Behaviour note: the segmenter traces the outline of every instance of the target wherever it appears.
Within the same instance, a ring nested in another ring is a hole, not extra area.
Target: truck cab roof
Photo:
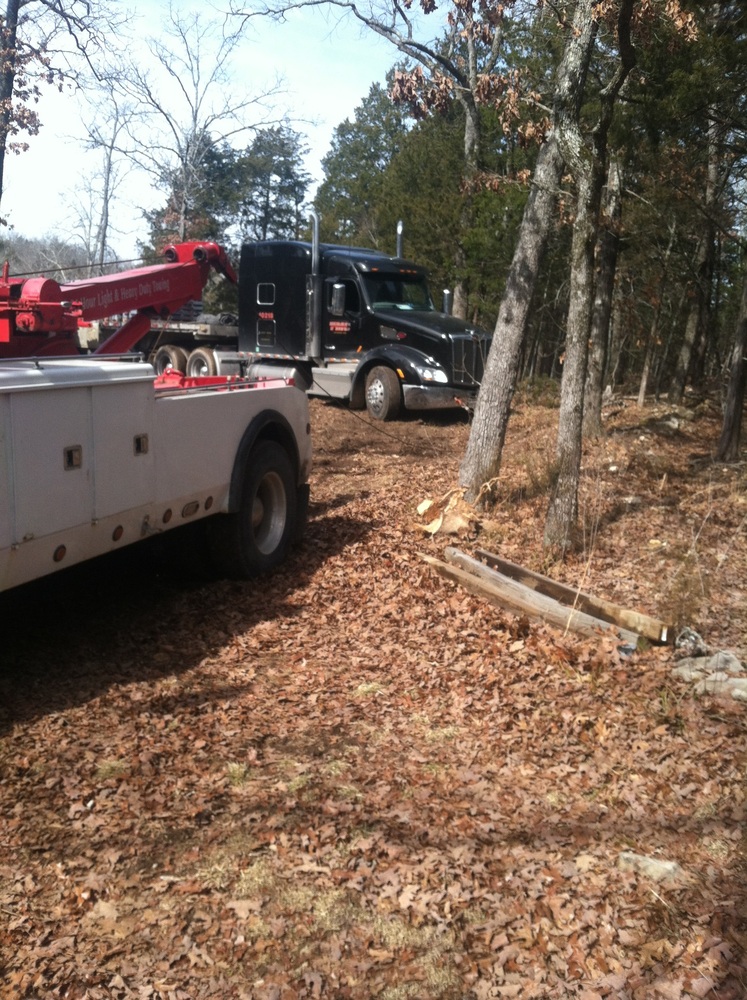
[[[382,270],[403,271],[426,275],[426,269],[412,261],[388,255],[384,252],[369,248],[323,243],[319,243],[320,258],[327,261],[336,260],[360,271]],[[262,256],[263,248],[270,255],[286,254],[290,256],[312,258],[312,242],[285,240],[268,240],[244,245],[253,248],[253,253],[257,256]]]

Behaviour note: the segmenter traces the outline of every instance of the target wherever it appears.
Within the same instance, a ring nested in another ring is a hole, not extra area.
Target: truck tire
[[[380,366],[372,369],[368,374],[366,380],[366,408],[373,419],[384,421],[396,419],[400,412],[402,403],[402,399],[398,377],[391,368]]]
[[[186,351],[180,347],[173,345],[163,345],[157,349],[153,359],[153,366],[158,376],[171,369],[185,374],[188,356]]]
[[[208,539],[212,561],[219,572],[226,576],[244,578],[254,577],[274,570],[285,558],[296,531],[297,498],[296,485],[292,462],[284,448],[275,441],[263,441],[251,451],[244,468],[238,512],[230,514],[220,514],[207,520]]]
[[[202,377],[213,376],[217,374],[217,363],[213,350],[209,348],[195,348],[189,355],[186,365],[186,375],[189,377]]]

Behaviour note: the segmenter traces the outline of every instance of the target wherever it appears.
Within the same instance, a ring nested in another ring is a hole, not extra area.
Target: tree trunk
[[[643,408],[648,388],[648,383],[651,371],[654,354],[655,344],[658,333],[658,325],[660,310],[659,304],[657,305],[651,327],[646,338],[645,352],[641,375],[637,400],[637,404],[639,408]]]
[[[709,112],[708,135],[708,164],[704,207],[703,230],[697,249],[694,267],[695,272],[691,293],[692,297],[684,336],[668,395],[669,402],[676,404],[681,404],[695,350],[700,340],[708,337],[714,267],[716,254],[716,229],[714,217],[719,197],[719,166],[720,144],[718,140],[715,113]]]
[[[715,456],[719,461],[734,462],[739,460],[739,452],[745,393],[745,384],[747,364],[747,270],[743,280],[743,287],[734,346],[731,358],[730,375],[721,434]]]
[[[594,291],[594,253],[605,173],[607,138],[617,95],[636,60],[629,33],[634,0],[621,0],[618,18],[618,37],[620,64],[613,77],[600,93],[600,113],[589,143],[585,143],[580,127],[580,106],[597,29],[594,0],[578,0],[574,13],[573,25],[564,56],[565,74],[560,76],[556,98],[555,118],[559,143],[576,181],[577,197],[571,256],[571,274],[566,351],[562,382],[557,445],[558,479],[548,510],[544,536],[544,546],[563,554],[573,545],[578,505],[578,486],[581,464],[584,391]]]
[[[527,203],[522,220],[517,244],[511,264],[480,391],[465,455],[460,468],[459,481],[469,502],[479,503],[489,495],[491,482],[499,474],[511,402],[515,388],[522,347],[527,328],[530,307],[538,272],[546,245],[563,168],[563,159],[555,138],[552,134],[540,150]]]
[[[465,113],[464,141],[463,192],[459,224],[459,234],[466,233],[472,226],[473,204],[472,186],[479,164],[481,139],[480,116],[471,91],[457,90],[457,97]],[[453,256],[456,278],[454,287],[452,313],[456,317],[467,321],[469,307],[469,286],[465,276],[467,268],[467,255],[462,244],[458,242]]]
[[[601,192],[601,178],[596,182],[593,169],[578,179],[578,193],[571,254],[571,279],[565,355],[562,378],[557,447],[558,476],[549,507],[545,527],[544,546],[563,553],[572,546],[578,506],[578,482],[581,464],[583,411],[588,342],[591,320],[593,293],[594,252],[597,213]]]
[[[655,299],[654,314],[651,326],[646,341],[643,368],[639,385],[638,406],[643,408],[655,355],[656,345],[659,335],[659,325],[668,277],[668,271],[670,258],[675,236],[675,226],[673,222],[670,227],[670,239],[663,259],[661,277]]]
[[[584,404],[583,432],[587,437],[600,436],[603,432],[601,413],[605,374],[607,362],[610,324],[619,242],[619,229],[622,210],[621,187],[621,168],[617,160],[613,158],[609,168],[607,180],[605,206],[603,211],[605,222],[598,241],[597,279],[592,314],[590,345]]]
[[[7,0],[5,17],[2,29],[2,58],[2,72],[0,72],[0,200],[2,199],[4,180],[4,165],[13,112],[13,98],[16,70],[16,51],[18,20],[21,0]]]
[[[695,268],[696,275],[691,288],[691,299],[683,338],[668,394],[668,401],[679,405],[682,401],[692,359],[698,338],[703,335],[703,325],[707,314],[708,278],[709,264],[713,239],[706,225],[706,231],[700,239],[696,253]]]

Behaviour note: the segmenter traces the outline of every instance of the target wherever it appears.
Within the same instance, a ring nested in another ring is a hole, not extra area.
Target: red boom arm
[[[35,354],[68,354],[78,352],[75,338],[79,320],[96,320],[123,313],[136,313],[106,341],[97,348],[95,353],[123,353],[131,350],[148,330],[153,317],[165,318],[191,300],[200,299],[211,268],[215,268],[235,283],[238,279],[223,249],[212,242],[191,242],[168,246],[164,252],[166,263],[62,285],[51,279],[42,278],[22,279],[8,277],[6,267],[0,280],[0,357],[29,356]]]

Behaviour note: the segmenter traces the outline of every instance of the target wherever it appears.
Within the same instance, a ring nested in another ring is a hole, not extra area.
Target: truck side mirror
[[[453,295],[451,289],[443,289],[443,299],[442,312],[450,316],[452,310],[453,300]]]
[[[340,317],[344,315],[345,309],[345,285],[342,283],[335,283],[332,287],[332,292],[329,310],[331,315]]]

